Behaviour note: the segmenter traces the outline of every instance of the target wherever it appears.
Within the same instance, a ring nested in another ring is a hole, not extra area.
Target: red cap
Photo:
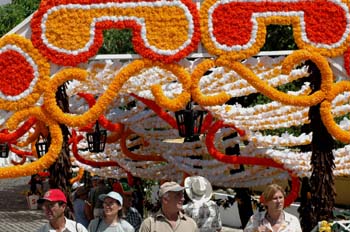
[[[59,189],[51,189],[45,193],[43,197],[38,200],[38,203],[41,203],[45,201],[45,200],[50,201],[59,201],[67,203],[67,200],[65,194]]]

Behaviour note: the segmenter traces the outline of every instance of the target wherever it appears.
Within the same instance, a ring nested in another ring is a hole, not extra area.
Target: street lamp
[[[100,130],[99,124],[98,121],[96,121],[95,128],[94,132],[89,133],[85,134],[87,135],[88,147],[89,151],[95,153],[103,152],[104,150],[107,138],[107,131],[105,130]]]
[[[203,118],[204,112],[206,111],[192,109],[192,102],[189,102],[184,110],[176,111],[175,114],[176,119],[179,133],[179,137],[180,136],[185,138],[184,142],[189,142],[198,141],[201,133],[201,129]]]
[[[9,155],[9,148],[8,143],[1,143],[0,146],[0,158],[7,158]]]
[[[39,158],[46,154],[48,151],[50,144],[49,139],[46,138],[40,133],[36,143],[35,145],[38,158]]]

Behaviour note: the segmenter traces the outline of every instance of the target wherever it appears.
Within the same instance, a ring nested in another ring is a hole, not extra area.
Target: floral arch
[[[63,0],[42,1],[39,8],[27,22],[31,28],[18,33],[10,33],[0,39],[0,93],[1,125],[0,142],[9,144],[11,153],[7,163],[0,168],[0,178],[10,178],[30,175],[48,168],[58,157],[62,144],[62,134],[59,123],[68,126],[72,135],[70,141],[73,162],[82,169],[107,177],[125,177],[128,173],[140,177],[160,180],[165,179],[181,180],[184,175],[203,175],[218,186],[229,187],[249,187],[262,185],[283,179],[292,180],[292,190],[288,196],[288,203],[294,202],[299,190],[299,177],[311,176],[310,163],[311,152],[302,152],[291,147],[310,144],[313,133],[296,135],[287,132],[277,135],[264,135],[261,131],[309,124],[308,112],[310,107],[321,103],[321,119],[328,131],[335,139],[346,144],[343,148],[335,150],[335,176],[349,176],[350,125],[349,118],[350,83],[347,79],[350,67],[349,61],[350,27],[349,2],[339,0],[320,0],[316,3],[307,0],[289,1],[226,1],[206,0],[198,4],[189,0],[173,1]],[[274,58],[257,55],[265,42],[266,28],[268,24],[293,25],[295,41],[300,49]],[[207,111],[202,127],[205,135],[195,142],[180,143],[174,112],[183,109],[191,99],[197,103],[197,107]],[[111,28],[132,28],[136,56],[95,56],[102,43],[102,31]],[[277,87],[309,75],[307,67],[302,65],[305,60],[311,60],[321,72],[321,88],[312,93],[307,81],[297,92],[281,92]],[[84,133],[91,128],[96,120],[109,132],[105,152],[95,154],[83,150],[87,146]],[[253,93],[260,93],[271,99],[270,103],[249,107],[225,104],[229,99],[248,95]],[[70,113],[63,112],[56,103],[55,95],[59,87],[67,81],[71,82],[67,88],[70,104]],[[39,159],[33,145],[40,134],[51,135],[51,145],[47,153]],[[225,155],[225,148],[240,144],[240,155]],[[230,173],[239,165],[245,165],[245,170],[234,174]],[[235,137],[222,139],[238,131]],[[203,47],[208,53],[197,53]],[[320,22],[318,18],[331,19]],[[203,159],[193,159],[194,155]],[[340,122],[334,119],[340,117]]]

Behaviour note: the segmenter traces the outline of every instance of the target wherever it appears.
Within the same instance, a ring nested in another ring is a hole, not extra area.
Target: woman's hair
[[[273,195],[274,196],[276,192],[280,191],[283,195],[285,198],[286,194],[283,188],[277,184],[271,184],[267,186],[265,190],[262,194],[264,201],[265,202],[267,202],[273,199]]]

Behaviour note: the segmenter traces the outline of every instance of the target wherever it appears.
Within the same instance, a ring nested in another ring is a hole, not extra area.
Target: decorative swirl
[[[41,109],[37,107],[33,108],[24,109],[14,113],[7,123],[9,129],[13,129],[17,127],[20,122],[29,117],[34,117],[41,121],[45,122],[48,126],[52,140],[48,152],[39,159],[31,163],[27,163],[20,166],[0,167],[0,178],[10,178],[22,176],[27,176],[32,175],[50,167],[50,166],[58,157],[60,153],[63,141],[62,133],[59,124],[46,115]]]
[[[333,87],[331,93],[327,95],[327,100],[326,100],[321,103],[320,112],[322,121],[325,126],[330,134],[340,141],[345,143],[349,143],[350,141],[350,131],[346,131],[342,130],[338,124],[335,121],[333,117],[331,109],[332,109],[332,105],[331,103],[334,98],[339,94],[346,91],[350,91],[350,82],[348,81],[342,81],[333,85]]]
[[[148,60],[135,60],[118,73],[106,91],[100,96],[95,104],[86,112],[81,115],[73,115],[65,113],[60,109],[56,102],[55,94],[58,87],[68,80],[74,79],[82,81],[86,78],[87,74],[85,70],[74,68],[65,69],[61,71],[54,76],[44,94],[44,105],[43,107],[48,114],[54,119],[59,122],[74,127],[81,127],[85,126],[89,123],[96,121],[101,114],[106,110],[109,105],[117,95],[124,83],[132,76],[146,68],[157,66],[170,71],[179,78],[179,80],[183,85],[183,92],[177,97],[173,99],[170,99],[164,96],[163,92],[159,86],[155,85],[152,90],[156,101],[159,106],[175,111],[183,108],[190,99],[190,95],[189,92],[191,84],[190,76],[186,70],[179,65],[175,64],[163,64],[159,62],[155,62]]]
[[[284,66],[286,71],[290,69],[293,66],[297,64],[302,60],[310,59],[318,66],[321,72],[322,77],[322,81],[321,90],[317,91],[312,94],[308,96],[294,96],[283,92],[276,89],[272,87],[264,81],[259,78],[255,73],[241,63],[239,62],[231,62],[227,60],[220,59],[216,62],[220,65],[227,67],[236,72],[247,81],[255,88],[260,92],[271,99],[285,104],[297,106],[312,106],[317,104],[324,100],[327,92],[331,90],[332,73],[327,61],[327,59],[315,53],[304,51],[297,51],[299,52],[292,53]]]

